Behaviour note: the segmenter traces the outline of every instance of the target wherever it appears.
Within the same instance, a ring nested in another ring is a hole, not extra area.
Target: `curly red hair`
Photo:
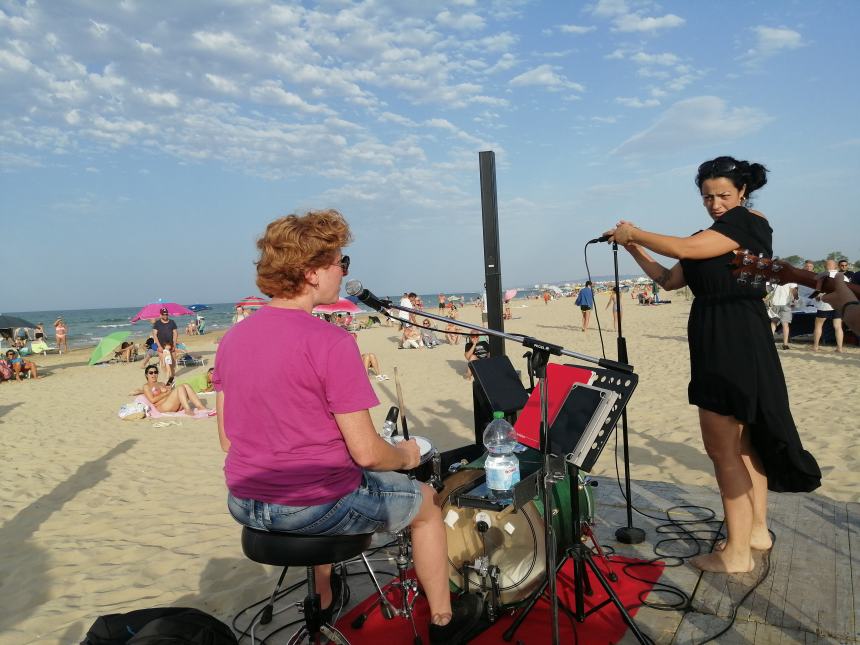
[[[264,234],[256,243],[261,256],[258,262],[256,283],[261,292],[271,297],[291,298],[300,294],[306,284],[305,271],[327,266],[337,261],[339,250],[353,240],[348,223],[337,209],[310,211],[303,215],[292,214],[275,220],[268,225]]]

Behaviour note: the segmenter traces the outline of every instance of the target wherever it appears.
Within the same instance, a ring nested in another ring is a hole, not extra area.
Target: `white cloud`
[[[164,92],[139,89],[134,91],[147,103],[153,106],[158,107],[177,108],[180,103],[179,97],[174,92]]]
[[[800,33],[791,29],[783,27],[777,28],[762,26],[751,28],[756,37],[755,47],[747,52],[747,56],[772,56],[784,50],[791,50],[806,46]]]
[[[600,0],[591,10],[592,14],[598,17],[610,19],[613,24],[612,30],[622,32],[655,32],[662,29],[668,29],[681,26],[686,23],[683,18],[673,14],[667,14],[659,17],[647,16],[640,10],[632,11],[625,0]]]
[[[559,29],[562,33],[577,34],[583,34],[591,32],[597,29],[593,26],[583,26],[572,24],[566,24],[564,25],[560,25]]]
[[[647,65],[653,65],[670,66],[678,64],[680,60],[678,56],[672,53],[652,54],[648,54],[644,52],[638,52],[631,56],[630,60],[638,64]]]
[[[515,86],[542,86],[551,89],[570,89],[581,92],[586,89],[581,84],[569,81],[564,75],[559,73],[560,67],[545,64],[522,73],[509,81],[510,85]]]
[[[468,13],[456,15],[446,10],[437,14],[436,18],[436,22],[445,27],[458,30],[471,31],[483,29],[485,25],[484,19],[479,15],[472,13]]]
[[[331,114],[332,110],[324,106],[318,105],[312,105],[308,103],[298,95],[283,89],[279,81],[267,80],[251,89],[250,94],[251,99],[258,102],[279,105],[297,109],[303,112],[312,113],[322,113]]]
[[[210,73],[206,73],[204,77],[214,89],[222,93],[232,95],[238,94],[239,88],[235,82],[225,77]]]
[[[682,18],[673,14],[669,14],[659,17],[653,17],[643,16],[639,14],[632,13],[617,17],[614,21],[616,30],[623,32],[653,32],[662,29],[667,29],[682,26],[686,21]]]
[[[0,67],[4,67],[19,72],[26,72],[30,70],[32,66],[31,62],[25,57],[10,51],[4,50],[0,50]]]
[[[700,96],[677,102],[666,110],[652,126],[628,139],[614,150],[613,154],[624,155],[651,154],[663,152],[675,152],[694,146],[729,142],[751,134],[761,129],[773,119],[763,111],[753,107],[729,107],[724,99],[713,96]]]
[[[158,47],[153,44],[148,42],[143,42],[138,40],[134,40],[136,45],[142,52],[156,54],[161,54],[162,50]]]
[[[648,108],[655,107],[660,105],[660,101],[653,98],[644,100],[634,97],[630,98],[626,97],[618,97],[614,100],[625,107],[638,108]]]

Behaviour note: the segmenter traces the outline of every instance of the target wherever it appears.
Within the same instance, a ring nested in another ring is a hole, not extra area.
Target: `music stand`
[[[574,523],[571,542],[554,572],[546,571],[544,581],[532,594],[522,611],[503,636],[505,641],[511,641],[516,631],[548,588],[554,590],[553,579],[568,559],[573,560],[575,609],[572,613],[579,623],[612,602],[638,641],[644,645],[650,642],[629,614],[620,599],[594,561],[591,551],[582,540],[583,531],[578,490],[580,466],[586,471],[591,469],[602,451],[638,383],[638,376],[631,373],[620,373],[612,370],[594,369],[596,376],[591,386],[574,382],[567,398],[548,433],[550,444],[569,451],[565,456],[567,473],[570,482],[571,516]],[[587,577],[589,569],[607,593],[606,600],[586,611],[584,605],[584,590],[591,587]],[[611,409],[599,409],[601,402],[611,398]],[[599,414],[597,428],[588,424]],[[593,392],[595,388],[611,394],[601,396],[600,392]],[[546,518],[550,524],[553,518]]]
[[[473,385],[473,392],[475,431],[475,444],[483,445],[483,429],[492,418],[492,412],[501,411],[507,416],[513,415],[524,407],[528,399],[528,394],[523,386],[517,373],[508,357],[504,356],[492,356],[484,359],[469,362],[469,368],[475,378]]]

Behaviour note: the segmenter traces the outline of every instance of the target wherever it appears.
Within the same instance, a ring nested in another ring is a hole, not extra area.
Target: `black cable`
[[[589,244],[587,243],[583,249],[584,259],[588,281],[592,283],[591,290],[592,288],[592,299],[594,303],[594,308],[595,320],[597,324],[597,329],[600,341],[601,349],[601,354],[604,359],[606,358],[606,353],[603,336],[602,329],[600,325],[594,288],[594,284],[591,278],[590,269],[588,263],[588,257],[587,252]],[[616,294],[616,298],[618,298],[620,294]]]

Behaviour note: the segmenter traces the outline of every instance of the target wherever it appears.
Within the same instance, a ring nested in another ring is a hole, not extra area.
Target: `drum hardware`
[[[485,602],[487,609],[487,618],[490,624],[494,624],[497,618],[500,605],[500,591],[499,584],[500,568],[496,565],[490,563],[486,545],[486,535],[491,525],[491,519],[487,513],[481,512],[476,517],[475,528],[481,537],[483,555],[479,556],[472,564],[464,563],[464,567],[474,570],[481,579],[479,590],[485,597],[489,596],[489,602]],[[464,593],[469,593],[469,574],[465,572],[463,576],[464,588]]]
[[[398,548],[398,553],[394,560],[397,567],[398,573],[397,579],[389,584],[390,588],[399,590],[399,607],[395,606],[389,599],[379,583],[366,555],[362,553],[361,558],[378,594],[377,599],[368,607],[366,611],[354,619],[351,624],[354,629],[358,629],[362,627],[373,610],[378,607],[386,621],[396,617],[407,618],[412,628],[414,645],[421,645],[422,640],[418,633],[414,616],[414,605],[420,593],[418,583],[415,578],[410,578],[407,574],[411,560],[410,554],[411,546],[411,531],[407,528],[395,534]]]

